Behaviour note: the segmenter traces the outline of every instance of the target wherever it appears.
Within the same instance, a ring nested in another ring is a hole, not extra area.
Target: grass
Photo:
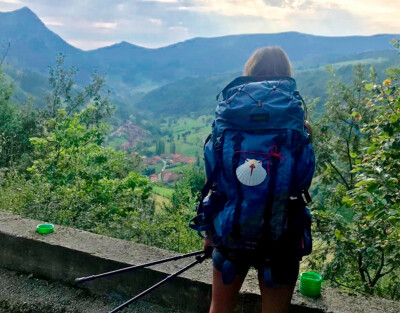
[[[176,173],[181,174],[185,171],[183,170],[190,168],[191,165],[185,164],[176,164],[178,165],[171,167],[169,167],[165,170],[171,171]]]
[[[164,197],[168,199],[171,199],[174,192],[174,189],[166,187],[163,187],[155,185],[153,187],[153,193],[160,196]]]
[[[182,118],[178,119],[172,128],[173,133],[175,134],[187,132],[192,130],[197,127],[203,127],[206,125],[205,124],[202,117],[196,119],[188,118]]]
[[[127,139],[120,137],[111,137],[109,141],[108,142],[108,146],[116,150],[118,150],[119,146],[127,141],[125,140]]]
[[[209,119],[207,116],[201,116],[198,118],[180,118],[169,123],[167,122],[161,125],[166,131],[172,133],[175,144],[175,153],[195,157],[202,154],[203,146],[204,141],[211,132],[211,127]],[[161,138],[166,144],[166,153],[170,153],[170,143],[168,143],[168,135]],[[153,145],[147,149],[150,151],[155,151],[155,145]],[[186,134],[186,141],[184,138],[183,134]]]
[[[211,127],[207,122],[207,118],[203,116],[196,119],[186,118],[177,119],[176,124],[172,127],[175,143],[177,153],[183,154],[194,157],[202,154],[203,143],[206,138],[211,131]],[[190,133],[186,135],[186,140],[184,140],[183,134],[187,133],[190,132]]]
[[[202,152],[202,145],[196,145],[190,144],[186,142],[180,141],[179,141],[175,143],[176,147],[176,153],[181,154],[187,155],[193,157],[195,157],[201,150]]]
[[[153,197],[155,202],[155,206],[156,210],[162,210],[166,207],[172,206],[171,205],[171,200],[163,196],[161,196],[157,194],[153,194]]]

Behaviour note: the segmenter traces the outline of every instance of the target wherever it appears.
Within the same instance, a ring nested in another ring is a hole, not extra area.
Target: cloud
[[[315,1],[305,0],[262,0],[264,1],[266,5],[275,7],[288,8],[301,8],[303,9],[313,5]]]
[[[286,31],[293,30],[303,32],[308,32],[314,34],[334,35],[367,34],[391,32],[398,33],[400,29],[400,20],[398,17],[400,13],[400,8],[398,1],[386,0],[377,1],[375,0],[323,0],[190,0],[191,5],[180,6],[176,10],[197,11],[206,14],[214,13],[222,16],[235,17],[242,17],[244,21],[250,16],[264,20],[267,25],[269,20],[277,24],[272,26],[275,31]],[[262,29],[256,29],[252,31],[245,23],[241,23],[243,32],[247,30],[251,32],[262,32]],[[325,26],[330,25],[330,30]]]
[[[309,12],[318,7],[318,1],[327,2],[324,0],[248,0],[192,0],[195,5],[191,8],[193,9],[206,12],[217,12],[218,14],[230,16],[258,16],[267,19],[272,17],[285,18],[289,15],[296,12],[299,15],[305,12]]]
[[[23,6],[19,0],[0,0],[0,11],[10,11],[21,8]]]
[[[186,32],[190,30],[186,27],[180,26],[170,26],[168,29],[172,31],[179,31]]]
[[[68,43],[76,47],[83,47],[86,49],[90,50],[112,45],[116,43],[115,41],[103,41],[87,40],[75,39],[71,39],[66,41],[68,42]]]
[[[283,18],[286,12],[286,8],[280,7],[275,6],[267,4],[264,0],[220,0],[194,0],[196,4],[192,9],[203,12],[207,13],[214,12],[222,15],[231,16],[257,16],[267,18],[272,16],[276,17],[278,16]]]
[[[64,26],[64,24],[61,20],[50,17],[45,17],[41,18],[42,22],[48,26]]]
[[[371,33],[399,33],[400,27],[400,21],[399,17],[400,13],[400,6],[398,1],[386,0],[374,1],[376,0],[354,0],[350,1],[344,0],[332,0],[330,1],[331,6],[336,6],[353,14],[357,19],[365,21],[365,28],[364,32]]]
[[[190,10],[194,11],[196,9],[193,7],[184,6],[180,6],[176,8],[173,8],[181,11],[192,11]]]
[[[321,35],[337,36],[358,34],[365,35],[380,33],[400,33],[400,11],[399,0],[247,0],[85,0],[0,0],[0,10],[11,10],[27,6],[35,12],[47,26],[69,42],[74,42],[79,48],[88,49],[104,44],[110,44],[124,40],[149,47],[157,47],[196,37],[211,37],[247,33],[269,33],[289,31],[295,31]]]
[[[150,23],[160,26],[163,24],[162,20],[153,18],[150,18],[148,19]]]
[[[117,23],[103,22],[96,22],[92,24],[93,27],[107,29],[114,29],[118,27]]]
[[[176,0],[140,0],[143,2],[151,2],[166,3],[177,3],[180,1]]]

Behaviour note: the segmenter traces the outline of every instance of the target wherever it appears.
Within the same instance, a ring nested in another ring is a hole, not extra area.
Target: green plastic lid
[[[299,287],[300,293],[306,296],[312,297],[316,297],[320,296],[321,292],[321,289],[322,277],[319,273],[313,272],[305,272],[301,274],[300,279],[300,283]]]
[[[41,234],[48,234],[54,232],[54,225],[52,224],[41,224],[37,225],[36,231]]]

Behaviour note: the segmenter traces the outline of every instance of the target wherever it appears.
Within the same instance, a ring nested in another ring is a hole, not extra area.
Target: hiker
[[[202,191],[203,199],[198,208],[198,215],[191,227],[199,231],[205,231],[204,248],[213,244],[213,271],[211,313],[231,313],[237,296],[250,267],[257,269],[262,301],[262,313],[287,313],[299,272],[299,264],[303,255],[311,254],[311,216],[306,204],[310,199],[308,192],[315,166],[315,158],[311,143],[311,126],[305,119],[305,103],[296,89],[296,83],[292,76],[292,68],[286,53],[279,47],[265,47],[254,52],[245,65],[244,76],[235,79],[221,92],[222,98],[216,110],[216,116],[211,137],[205,144],[205,155],[207,182]]]

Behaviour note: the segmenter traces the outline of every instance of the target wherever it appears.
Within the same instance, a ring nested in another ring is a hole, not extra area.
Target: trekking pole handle
[[[83,277],[75,279],[76,284],[77,283],[81,283],[91,281],[97,279],[115,275],[129,271],[133,271],[142,268],[167,262],[181,259],[193,256],[198,256],[206,252],[202,250],[201,251],[197,251],[182,255],[176,256],[169,258],[159,260],[144,264],[132,266],[100,274]]]
[[[167,282],[196,265],[201,263],[206,259],[210,257],[213,250],[213,247],[209,246],[203,251],[201,252],[205,254],[201,256],[199,254],[196,258],[196,261],[193,262],[176,272],[168,276],[164,279],[154,285],[131,299],[127,301],[111,311],[108,313],[114,313],[119,311],[123,309],[140,298],[146,295],[155,289]]]
[[[204,261],[206,259],[210,257],[211,257],[214,247],[211,245],[208,246],[201,252],[205,254],[202,256],[200,255],[196,256],[196,260],[203,259],[200,262],[200,263]]]

